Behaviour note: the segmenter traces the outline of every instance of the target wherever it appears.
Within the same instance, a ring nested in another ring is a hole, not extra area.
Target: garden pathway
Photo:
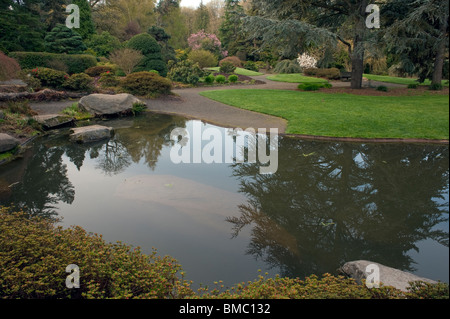
[[[299,84],[271,81],[266,79],[267,75],[253,76],[253,79],[265,82],[265,84],[220,86],[177,89],[173,90],[174,96],[169,96],[156,99],[147,99],[148,110],[152,112],[183,116],[192,119],[201,120],[208,123],[224,127],[235,128],[253,128],[257,129],[262,128],[277,128],[280,134],[285,133],[287,125],[287,121],[281,118],[244,110],[220,103],[199,95],[200,92],[212,90],[247,89],[265,89],[288,90],[296,90]],[[57,114],[77,100],[64,100],[66,101],[30,103],[31,108],[40,114]],[[350,82],[332,82],[333,87],[350,87]],[[372,85],[377,85],[373,81]]]

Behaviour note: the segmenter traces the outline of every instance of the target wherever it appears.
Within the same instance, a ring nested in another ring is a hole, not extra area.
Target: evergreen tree
[[[240,0],[225,0],[225,12],[224,16],[223,21],[219,30],[220,39],[222,43],[223,47],[227,48],[230,51],[232,51],[233,44],[242,32],[241,31],[241,24],[240,19],[244,14],[244,10],[240,4]]]
[[[427,79],[431,79],[433,84],[441,85],[443,75],[443,69],[445,56],[448,55],[449,38],[448,37],[449,25],[448,21],[449,17],[449,2],[438,0],[391,0],[384,8],[382,16],[386,16],[387,22],[390,25],[383,40],[387,41],[389,51],[397,55],[404,70],[410,74],[418,74],[420,83]]]
[[[195,23],[196,27],[196,31],[204,30],[206,32],[208,31],[210,22],[210,17],[209,12],[207,8],[203,3],[203,0],[201,0],[200,4],[197,10],[196,11],[196,18]]]
[[[176,56],[176,54],[174,48],[169,44],[169,40],[172,39],[170,35],[166,33],[164,29],[156,26],[153,26],[149,28],[148,33],[157,41],[161,48],[161,53],[166,63],[171,60],[175,60]]]
[[[73,54],[77,54],[81,53],[86,50],[86,46],[84,44],[80,35],[79,35],[71,29],[68,28],[64,25],[58,23],[45,37],[45,48],[47,52]]]
[[[146,71],[150,71],[154,70],[158,71],[160,75],[165,76],[167,75],[167,66],[165,62],[161,53],[161,48],[157,41],[150,34],[146,33],[141,34],[137,35],[130,39],[127,44],[128,48],[139,51],[144,55],[144,59],[138,64],[134,70],[134,72]]]
[[[74,29],[84,40],[90,38],[94,33],[95,35],[95,27],[92,18],[91,8],[87,0],[73,0],[72,2],[73,4],[78,5],[80,12],[80,28],[76,29]]]

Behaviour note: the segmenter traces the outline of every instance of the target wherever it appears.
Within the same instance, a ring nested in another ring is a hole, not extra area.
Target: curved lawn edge
[[[308,140],[331,141],[343,142],[358,143],[406,143],[429,144],[437,144],[442,145],[449,144],[449,140],[429,139],[409,138],[411,139],[393,138],[364,138],[346,137],[342,137],[320,136],[314,135],[294,134],[284,133],[279,135],[292,138],[304,139]]]
[[[412,143],[435,144],[449,144],[449,139],[444,137],[425,137],[426,133],[422,138],[419,133],[414,132],[409,135],[418,135],[420,136],[404,137],[375,136],[374,137],[366,136],[356,136],[341,134],[314,134],[313,132],[304,134],[287,130],[287,131],[279,134],[282,136],[304,139],[330,141],[354,142],[363,143]],[[239,98],[231,96],[234,99],[226,99],[210,95],[221,91],[204,91],[198,93],[204,97],[223,104],[252,112],[274,116],[287,121],[288,123],[291,122],[291,118],[282,112],[276,111],[269,107],[265,109],[258,104],[257,107],[240,106],[243,100],[248,104],[249,97],[244,95],[245,98]],[[259,97],[262,93],[261,91],[282,92],[289,92],[284,90],[272,90],[251,90],[257,92]],[[444,133],[436,135],[449,135]],[[341,94],[345,96],[349,94]],[[305,94],[305,91],[300,93]],[[247,92],[252,89],[248,89]],[[232,90],[236,92],[238,90]]]

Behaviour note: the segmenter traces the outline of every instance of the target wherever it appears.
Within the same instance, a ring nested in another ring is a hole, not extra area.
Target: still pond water
[[[23,158],[0,168],[0,204],[24,207],[38,215],[62,217],[62,226],[80,225],[89,232],[102,234],[107,242],[119,241],[142,248],[148,254],[154,246],[160,255],[170,255],[178,260],[186,273],[186,278],[197,284],[211,285],[215,281],[223,280],[226,286],[257,278],[259,269],[272,275],[304,277],[311,274],[334,273],[338,267],[347,261],[363,259],[377,262],[422,276],[448,283],[449,271],[449,150],[448,146],[409,144],[368,144],[309,141],[279,137],[279,166],[276,175],[261,175],[258,164],[173,164],[169,156],[173,143],[169,137],[174,128],[185,127],[189,130],[199,122],[165,115],[148,114],[140,117],[109,121],[105,124],[116,128],[116,134],[111,141],[88,145],[71,144],[68,140],[68,130],[56,132],[49,136],[35,140]],[[223,128],[226,138],[231,138]]]

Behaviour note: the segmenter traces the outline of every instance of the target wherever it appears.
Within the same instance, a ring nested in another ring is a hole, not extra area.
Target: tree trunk
[[[448,25],[448,14],[446,14],[444,19],[441,24],[440,29],[440,34],[442,38],[438,48],[436,54],[433,73],[432,80],[432,84],[440,84],[442,83],[443,71],[445,52],[445,45],[448,40],[446,36]],[[448,1],[447,3],[447,11],[444,12],[448,12]]]
[[[354,39],[354,47],[351,58],[352,70],[351,89],[362,89],[362,81],[364,70],[364,42],[366,30],[365,19],[366,12],[366,8],[368,4],[369,0],[361,0],[359,10],[358,20],[354,27],[355,36]]]

